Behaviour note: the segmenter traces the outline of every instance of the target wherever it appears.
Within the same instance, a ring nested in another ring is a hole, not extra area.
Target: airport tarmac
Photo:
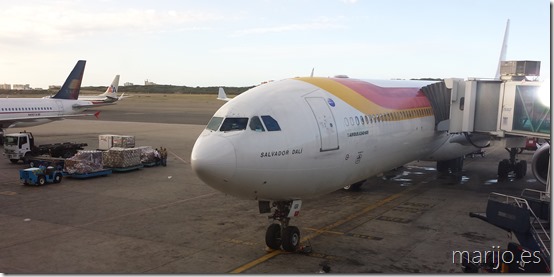
[[[370,178],[358,192],[340,190],[317,198],[304,200],[301,215],[290,222],[301,230],[303,245],[311,246],[312,252],[308,254],[267,251],[264,240],[265,231],[269,223],[266,216],[259,214],[256,202],[227,196],[202,183],[190,169],[190,152],[196,139],[213,113],[223,103],[213,100],[214,96],[135,96],[103,109],[99,119],[64,120],[25,129],[34,133],[37,144],[69,141],[89,143],[88,150],[97,148],[99,134],[135,135],[137,145],[164,146],[169,150],[168,166],[148,168],[85,180],[65,179],[60,183],[38,187],[20,185],[17,172],[25,166],[21,164],[12,164],[5,158],[0,159],[0,272],[11,273],[317,273],[323,261],[330,265],[331,273],[446,273],[461,272],[460,264],[453,262],[452,251],[491,251],[493,246],[505,248],[510,239],[506,232],[482,221],[468,216],[468,212],[484,212],[490,191],[518,196],[524,188],[543,190],[544,186],[537,182],[529,169],[526,178],[496,183],[496,171],[499,160],[507,157],[507,153],[499,143],[487,149],[485,157],[466,158],[461,178],[438,176],[433,162],[415,161],[385,176]],[[531,162],[532,153],[526,151],[518,157]],[[12,128],[5,133],[19,132],[24,128]]]

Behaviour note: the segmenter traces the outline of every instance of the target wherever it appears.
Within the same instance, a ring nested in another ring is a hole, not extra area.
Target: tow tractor
[[[48,183],[60,183],[63,177],[63,172],[54,168],[50,166],[46,168],[44,167],[39,168],[35,167],[26,169],[22,169],[19,171],[20,175],[20,180],[23,184],[28,185],[34,185],[38,186],[47,184]]]
[[[24,132],[10,134],[4,135],[4,154],[12,163],[16,163],[20,160],[27,162],[32,158],[41,155],[48,155],[52,157],[67,158],[71,157],[76,154],[77,150],[81,150],[89,144],[83,143],[76,143],[68,142],[51,144],[47,144],[35,146],[34,138],[31,132]]]

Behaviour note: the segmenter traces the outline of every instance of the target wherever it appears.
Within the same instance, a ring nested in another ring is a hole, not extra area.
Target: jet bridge
[[[461,79],[446,79],[442,82],[426,86],[423,90],[429,99],[435,115],[436,122],[436,129],[457,133],[471,132],[487,133],[500,138],[515,136],[523,137],[528,136],[550,139],[551,116],[550,109],[550,94],[548,85],[540,81],[530,81],[517,75],[510,75],[506,74],[500,79],[479,79],[475,78]],[[535,66],[540,62],[521,61],[523,67],[530,65]],[[531,74],[531,70],[525,69],[525,74]]]
[[[500,66],[501,79],[479,79],[475,78],[461,79],[446,79],[442,82],[430,85],[422,89],[429,99],[435,115],[435,129],[452,133],[465,133],[467,138],[472,134],[483,134],[490,135],[504,142],[511,158],[500,162],[498,171],[500,179],[507,178],[509,173],[514,172],[517,178],[525,176],[527,169],[526,161],[516,161],[517,149],[524,146],[526,137],[534,137],[543,139],[550,143],[551,120],[549,83],[538,81],[540,62],[536,61],[503,61]],[[546,183],[549,176],[548,165],[533,164],[532,168],[539,181]],[[540,149],[535,153],[544,157],[532,159],[549,162],[549,145]]]
[[[435,129],[452,133],[465,133],[468,141],[472,134],[483,134],[492,136],[504,142],[511,158],[500,161],[498,167],[498,180],[506,179],[511,172],[517,179],[525,176],[527,169],[526,161],[516,159],[519,148],[525,146],[525,137],[536,137],[547,141],[534,154],[531,168],[537,180],[546,185],[545,191],[534,191],[540,197],[532,197],[527,194],[533,190],[525,189],[520,197],[516,197],[492,193],[493,199],[489,199],[486,215],[471,213],[470,216],[477,217],[514,234],[524,248],[540,251],[542,266],[523,268],[514,263],[510,265],[510,272],[549,272],[551,244],[550,235],[550,209],[551,205],[550,182],[550,136],[551,132],[550,83],[538,81],[540,61],[503,61],[500,65],[501,79],[446,79],[442,82],[433,84],[421,89],[430,101],[435,117]],[[536,77],[529,81],[528,77]]]

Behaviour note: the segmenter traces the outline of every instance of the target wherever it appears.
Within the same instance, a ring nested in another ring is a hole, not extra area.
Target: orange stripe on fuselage
[[[358,110],[364,114],[387,113],[402,110],[406,110],[426,108],[430,107],[429,101],[421,91],[419,87],[380,87],[362,80],[333,78],[320,78],[306,77],[297,79],[314,85],[334,95]]]

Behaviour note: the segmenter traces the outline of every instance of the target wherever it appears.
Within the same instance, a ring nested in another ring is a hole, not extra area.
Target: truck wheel
[[[62,175],[58,173],[59,174],[55,174],[53,182],[56,183],[60,183],[62,179]]]
[[[10,162],[14,164],[17,164],[19,160],[17,159],[10,159]]]
[[[46,181],[45,176],[38,176],[37,185],[45,185],[46,183]]]

